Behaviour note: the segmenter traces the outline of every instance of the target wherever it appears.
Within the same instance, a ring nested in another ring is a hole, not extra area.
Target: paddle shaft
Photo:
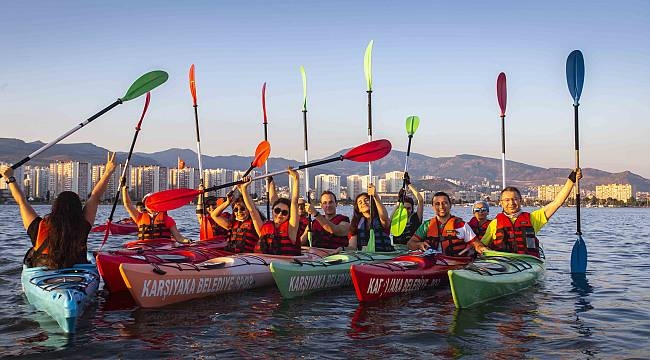
[[[575,139],[575,148],[576,168],[579,168],[579,131],[578,110],[579,104],[574,104],[574,117]],[[576,188],[576,193],[575,197],[576,201],[576,214],[577,222],[576,220],[577,228],[576,234],[581,235],[580,207],[580,190],[579,179],[577,179],[575,184]]]
[[[505,129],[505,115],[501,115],[501,126],[502,148],[502,189],[505,189],[506,185],[505,166],[505,154],[506,150]]]
[[[110,110],[118,105],[123,103],[122,99],[117,99],[115,102],[105,108],[89,118],[75,127],[49,143],[43,146],[16,163],[11,166],[12,169],[16,169],[30,160],[59,142],[86,125]]]
[[[270,219],[270,200],[269,196],[270,196],[269,190],[267,185],[266,194],[266,213],[267,219]],[[266,118],[265,119],[263,126],[264,124],[264,137],[265,141],[268,141],[268,128]],[[268,162],[265,162],[265,175],[269,174],[268,173]]]

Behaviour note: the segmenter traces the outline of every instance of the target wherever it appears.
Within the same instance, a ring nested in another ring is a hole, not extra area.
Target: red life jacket
[[[165,226],[167,216],[166,212],[160,212],[153,218],[147,213],[143,213],[140,217],[137,222],[138,228],[138,240],[151,239],[171,238],[172,236],[171,232],[169,228]]]
[[[200,240],[208,240],[223,239],[227,238],[229,234],[228,230],[223,228],[216,223],[209,214],[207,215],[203,215],[203,221],[209,222],[206,227],[202,221],[200,224]],[[223,213],[219,216],[223,216],[227,219],[229,218],[229,214]]]
[[[341,247],[347,247],[349,242],[347,235],[343,236],[337,236],[325,230],[317,219],[312,222],[311,232],[312,236],[312,246],[316,247],[334,249]],[[333,224],[337,225],[343,222],[349,222],[348,216],[337,214],[330,220]]]
[[[436,216],[430,220],[425,240],[432,248],[436,249],[440,248],[443,253],[449,256],[458,256],[459,252],[465,249],[467,245],[464,240],[458,238],[456,229],[464,226],[464,221],[457,217],[451,216],[444,225],[441,235],[439,232],[439,222]]]
[[[289,220],[283,223],[276,229],[273,221],[268,221],[261,227],[260,244],[260,251],[267,254],[282,255],[301,255],[301,246],[300,241],[293,242],[290,238],[288,233],[289,227]]]
[[[496,216],[497,226],[495,237],[489,247],[494,250],[513,253],[524,254],[540,257],[539,248],[539,241],[537,238],[530,218],[530,214],[526,212],[522,212],[517,218],[513,224],[509,217],[502,213],[500,213]]]
[[[244,252],[249,253],[253,252],[259,240],[259,237],[254,227],[253,221],[250,218],[244,221],[232,221],[228,244],[225,248],[225,250],[235,253],[242,253]]]
[[[474,232],[479,238],[480,239],[485,234],[490,222],[489,220],[484,222],[483,225],[479,225],[478,219],[474,217],[472,217],[472,218],[467,224],[471,227]]]

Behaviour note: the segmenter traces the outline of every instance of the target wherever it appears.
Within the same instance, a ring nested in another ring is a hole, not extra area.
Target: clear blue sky
[[[260,94],[262,83],[267,81],[267,101],[272,155],[303,160],[300,64],[305,66],[308,78],[310,159],[326,156],[339,149],[364,143],[367,138],[367,112],[362,56],[369,40],[373,39],[373,138],[388,138],[396,149],[406,149],[405,117],[418,114],[422,121],[411,150],[431,156],[451,156],[464,153],[501,158],[500,126],[494,83],[499,72],[504,71],[508,76],[507,137],[507,159],[545,167],[572,167],[574,163],[573,110],[565,79],[565,59],[572,50],[581,49],[585,57],[586,74],[580,109],[581,165],[613,172],[628,170],[650,178],[650,41],[650,1],[417,1],[314,1],[292,2],[274,1],[110,2],[5,2],[0,17],[0,102],[1,136],[48,142],[121,96],[138,75],[159,68],[171,74],[168,82],[153,92],[151,106],[135,151],[153,152],[173,147],[196,149],[193,113],[187,79],[190,64],[196,64],[202,151],[208,155],[251,154],[263,136]],[[139,99],[120,106],[64,141],[89,142],[114,150],[127,151],[144,101]]]

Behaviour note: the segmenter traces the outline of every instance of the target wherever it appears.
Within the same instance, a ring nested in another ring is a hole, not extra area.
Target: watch
[[[14,176],[10,176],[9,178],[5,180],[6,184],[8,184],[16,182],[16,178]]]

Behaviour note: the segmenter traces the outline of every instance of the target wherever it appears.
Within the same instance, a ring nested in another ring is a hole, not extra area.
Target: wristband
[[[5,181],[6,183],[7,184],[14,183],[16,182],[16,178],[13,176],[8,177]]]
[[[572,181],[574,184],[576,181],[576,175],[577,175],[575,170],[574,169],[568,177],[568,179]]]

